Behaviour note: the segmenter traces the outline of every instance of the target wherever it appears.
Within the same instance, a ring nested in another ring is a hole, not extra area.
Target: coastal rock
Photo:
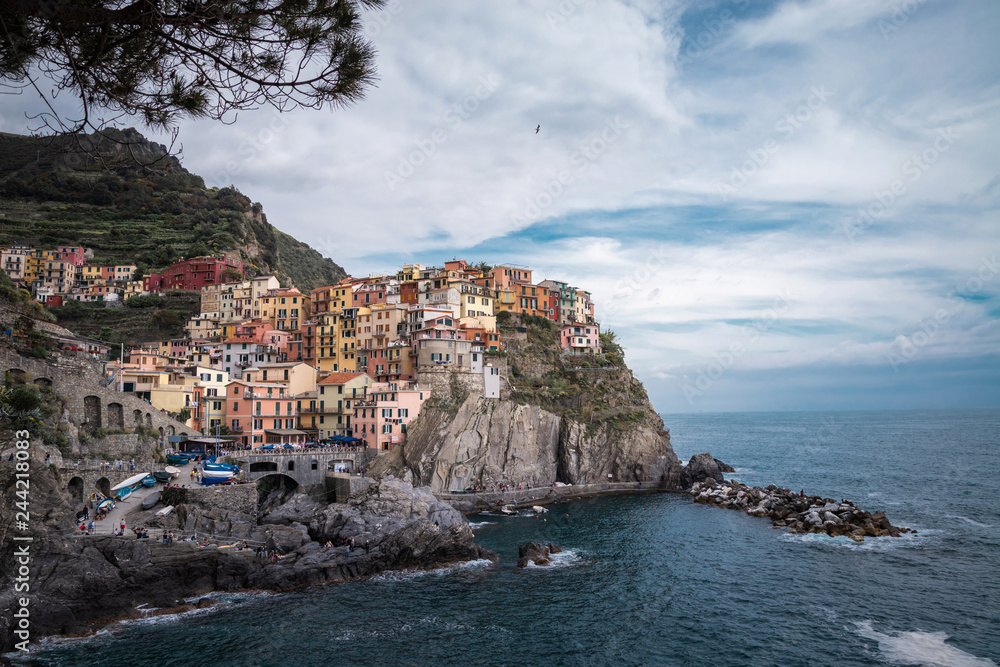
[[[497,560],[497,555],[475,544],[473,533],[464,517],[449,505],[437,501],[431,493],[395,479],[373,484],[367,495],[349,504],[322,506],[304,497],[289,496],[287,506],[272,507],[259,526],[250,515],[204,504],[186,503],[165,519],[174,523],[166,528],[182,531],[189,527],[214,536],[211,546],[201,546],[196,542],[174,542],[105,536],[79,536],[73,530],[74,509],[65,502],[52,473],[43,468],[32,472],[32,489],[38,489],[37,511],[58,528],[48,527],[40,520],[33,536],[32,584],[32,638],[80,632],[95,624],[133,615],[137,606],[144,604],[160,608],[177,608],[177,601],[211,592],[243,589],[286,590],[307,585],[370,576],[387,570],[428,569],[475,559]],[[14,606],[10,573],[16,571],[9,550],[4,553],[0,597],[1,608]],[[254,549],[215,548],[245,539],[281,552],[276,563],[256,558]],[[0,619],[0,651],[10,651],[15,639],[8,619]],[[0,531],[9,531],[7,514],[0,516]],[[15,485],[0,486],[0,493],[9,494]],[[5,479],[7,466],[0,465],[0,482]],[[353,551],[346,544],[354,537]]]
[[[665,481],[670,489],[683,483],[682,469],[672,449],[661,419],[646,402],[633,413],[643,417],[624,429],[613,423],[591,423],[560,415],[539,406],[507,400],[486,399],[475,395],[466,397],[457,407],[425,407],[407,437],[406,443],[380,462],[373,474],[409,472],[417,484],[429,486],[432,492],[448,492],[481,485],[491,488],[498,484],[529,487],[545,487],[556,481],[572,484],[605,482],[610,474],[615,481]]]
[[[731,471],[733,470],[707,453],[703,453],[692,456],[684,469],[686,476],[687,485],[699,482],[703,482],[707,479],[712,479],[720,483],[724,481],[723,465]]]
[[[562,549],[551,543],[546,545],[536,542],[529,542],[518,546],[518,556],[517,567],[522,568],[526,567],[531,563],[540,566],[547,566],[551,564],[550,556],[555,553],[560,553]]]
[[[856,541],[863,541],[865,536],[876,537],[897,537],[904,533],[917,532],[907,528],[893,526],[883,512],[869,513],[856,507],[853,503],[843,500],[838,503],[830,499],[811,496],[770,485],[764,489],[747,486],[735,481],[719,482],[710,476],[701,481],[694,482],[688,492],[697,503],[714,504],[730,509],[740,509],[753,516],[772,518],[772,527],[787,527],[791,533],[825,533],[832,536],[847,536]],[[706,455],[699,455],[698,469],[711,471]]]

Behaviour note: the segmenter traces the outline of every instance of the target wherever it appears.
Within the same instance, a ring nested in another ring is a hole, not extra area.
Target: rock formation
[[[220,549],[215,543],[203,547],[195,542],[177,542],[167,545],[159,540],[72,535],[73,509],[66,503],[53,474],[45,468],[32,470],[33,514],[39,517],[33,533],[31,575],[32,637],[80,632],[93,624],[132,614],[139,604],[183,610],[181,600],[213,591],[245,589],[284,590],[317,583],[348,580],[388,570],[429,569],[456,562],[480,559],[496,560],[497,555],[474,544],[471,528],[460,513],[435,499],[430,492],[390,478],[372,485],[367,494],[347,504],[321,505],[300,494],[262,516],[259,523],[239,512],[206,506],[182,505],[162,526],[181,530],[186,524],[213,530],[219,544],[248,539],[279,551],[281,557],[276,563],[257,559],[253,550]],[[13,607],[11,577],[15,570],[8,550],[4,555],[0,609]],[[9,614],[0,620],[0,651],[10,650],[13,638]],[[0,464],[0,483],[7,481],[9,464]],[[10,533],[6,515],[0,525],[0,538]]]
[[[547,566],[551,564],[551,555],[562,552],[561,548],[552,543],[546,545],[536,542],[529,542],[519,546],[518,555],[517,567],[522,568],[527,567],[529,563],[539,566]]]
[[[771,485],[765,488],[747,486],[735,481],[716,483],[715,478],[694,482],[689,492],[696,502],[716,505],[723,508],[742,510],[753,516],[770,517],[774,527],[787,527],[791,533],[825,533],[832,536],[847,536],[856,541],[863,541],[865,537],[897,537],[906,532],[917,532],[909,528],[893,526],[883,512],[872,513],[859,509],[854,503],[844,500],[837,502],[831,499],[804,495]]]

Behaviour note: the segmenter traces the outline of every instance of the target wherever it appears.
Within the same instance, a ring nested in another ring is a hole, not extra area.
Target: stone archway
[[[16,368],[12,368],[7,371],[12,381],[19,383],[26,383],[28,378],[28,374],[24,370]]]
[[[107,405],[108,421],[108,427],[114,429],[124,429],[124,413],[123,406],[119,403],[110,403]]]
[[[89,430],[93,430],[102,427],[102,417],[101,402],[99,396],[89,395],[84,398],[84,413],[85,423]]]
[[[133,410],[133,415],[136,426],[138,427],[142,426],[142,412],[138,409]]]
[[[284,498],[288,497],[298,489],[299,485],[295,479],[287,475],[278,473],[263,476],[256,482],[258,493],[258,502],[262,502],[266,499],[274,500],[274,492],[278,491],[280,496]]]
[[[106,497],[110,495],[110,491],[111,485],[110,481],[105,477],[101,477],[95,482],[95,486],[98,491],[102,493]]]
[[[53,383],[51,379],[46,377],[39,377],[34,379],[34,383],[39,386],[52,387]]]
[[[84,494],[85,486],[83,478],[77,476],[70,479],[70,480],[67,486],[67,490],[73,499],[78,503],[84,503]]]
[[[163,427],[158,427],[159,436],[161,440],[163,439],[164,435],[165,432]]]
[[[278,463],[271,461],[260,461],[256,462],[250,463],[248,473],[267,472],[277,472],[278,468]]]
[[[171,436],[176,435],[176,432],[174,426],[170,425],[168,425],[167,430],[167,435]]]
[[[152,417],[150,413],[146,413],[145,417],[146,423],[147,428],[152,428],[153,425],[152,421]]]

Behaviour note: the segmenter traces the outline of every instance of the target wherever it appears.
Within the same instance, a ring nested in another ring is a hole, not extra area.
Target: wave
[[[987,524],[979,522],[964,516],[958,515],[945,515],[944,518],[957,519],[961,520],[975,526],[982,528],[992,528],[994,524]]]
[[[559,553],[550,555],[550,564],[545,566],[541,565],[537,565],[530,561],[525,569],[552,570],[578,566],[584,563],[585,559],[578,551],[567,549]]]
[[[494,565],[493,561],[486,559],[476,559],[429,570],[390,570],[371,577],[369,581],[377,582],[382,581],[403,581],[421,578],[429,576],[443,576],[468,571],[480,571]]]
[[[497,525],[497,522],[482,521],[480,522],[469,522],[469,525],[472,530],[475,530],[484,526],[491,525]]]
[[[997,667],[996,663],[991,660],[975,656],[945,642],[949,638],[945,632],[909,632],[881,633],[874,629],[872,620],[855,622],[855,630],[861,637],[878,642],[880,652],[888,662],[903,665],[916,665],[924,667]]]
[[[895,538],[891,537],[866,537],[863,542],[857,542],[846,536],[833,537],[824,533],[794,533],[783,532],[780,538],[786,541],[809,546],[840,548],[858,551],[883,552],[894,549],[921,546],[927,538],[943,531],[935,530],[918,529],[918,534],[907,533]]]

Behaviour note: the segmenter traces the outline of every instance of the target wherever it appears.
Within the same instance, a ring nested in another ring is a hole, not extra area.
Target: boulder
[[[550,554],[557,553],[562,550],[555,545],[546,545],[536,542],[529,542],[519,545],[517,567],[522,568],[527,567],[529,563],[533,563],[539,566],[547,566],[551,564]],[[552,551],[550,547],[555,547],[559,551]]]
[[[688,485],[695,482],[703,482],[710,479],[720,483],[724,481],[723,469],[720,466],[720,462],[715,459],[708,453],[693,455],[685,467],[685,471]]]

